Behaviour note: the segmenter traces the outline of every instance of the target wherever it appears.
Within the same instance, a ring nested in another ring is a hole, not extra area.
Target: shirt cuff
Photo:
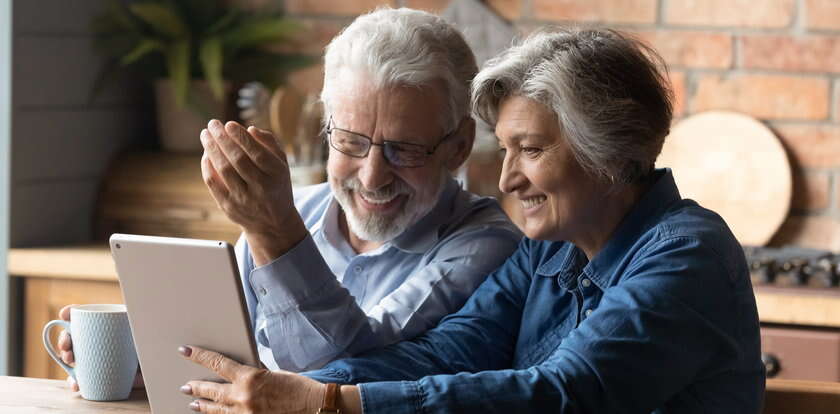
[[[299,374],[323,383],[329,383],[348,384],[350,383],[348,375],[342,371],[330,368],[321,369],[304,372]]]
[[[338,286],[338,282],[321,255],[311,236],[307,235],[303,240],[290,250],[270,263],[256,268],[251,271],[249,278],[249,282],[264,312],[269,315],[286,311],[306,301],[313,296],[322,295],[324,291]]]
[[[418,382],[414,381],[393,381],[391,382],[378,382],[359,384],[360,395],[362,403],[362,410],[364,414],[386,413],[391,414],[413,414],[422,412],[422,405],[423,395]]]

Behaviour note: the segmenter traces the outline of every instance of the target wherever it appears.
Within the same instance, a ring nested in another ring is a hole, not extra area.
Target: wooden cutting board
[[[760,246],[768,243],[787,216],[790,207],[792,191],[791,167],[783,146],[770,129],[752,117],[739,113],[723,111],[709,111],[690,116],[676,124],[667,138],[656,166],[671,168],[681,194],[720,214],[725,220],[741,244]]]

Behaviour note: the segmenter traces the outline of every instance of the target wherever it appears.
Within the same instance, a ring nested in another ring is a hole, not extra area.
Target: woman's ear
[[[452,140],[455,147],[453,153],[446,159],[446,166],[449,171],[453,172],[459,168],[466,161],[470,154],[473,147],[476,130],[476,124],[472,117],[466,116],[461,122]]]

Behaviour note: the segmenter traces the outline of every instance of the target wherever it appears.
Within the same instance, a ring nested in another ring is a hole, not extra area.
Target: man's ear
[[[471,116],[467,116],[462,120],[456,133],[452,140],[455,147],[453,153],[447,158],[446,165],[447,169],[453,172],[459,168],[466,161],[470,154],[473,147],[476,131],[476,124]]]

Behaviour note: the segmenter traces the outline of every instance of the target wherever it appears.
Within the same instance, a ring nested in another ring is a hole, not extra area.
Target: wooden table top
[[[109,402],[95,402],[85,400],[77,393],[71,391],[66,381],[16,377],[0,376],[0,413],[18,413],[23,414],[46,413],[83,414],[96,413],[147,414],[151,412],[144,390],[135,390],[129,400]]]

